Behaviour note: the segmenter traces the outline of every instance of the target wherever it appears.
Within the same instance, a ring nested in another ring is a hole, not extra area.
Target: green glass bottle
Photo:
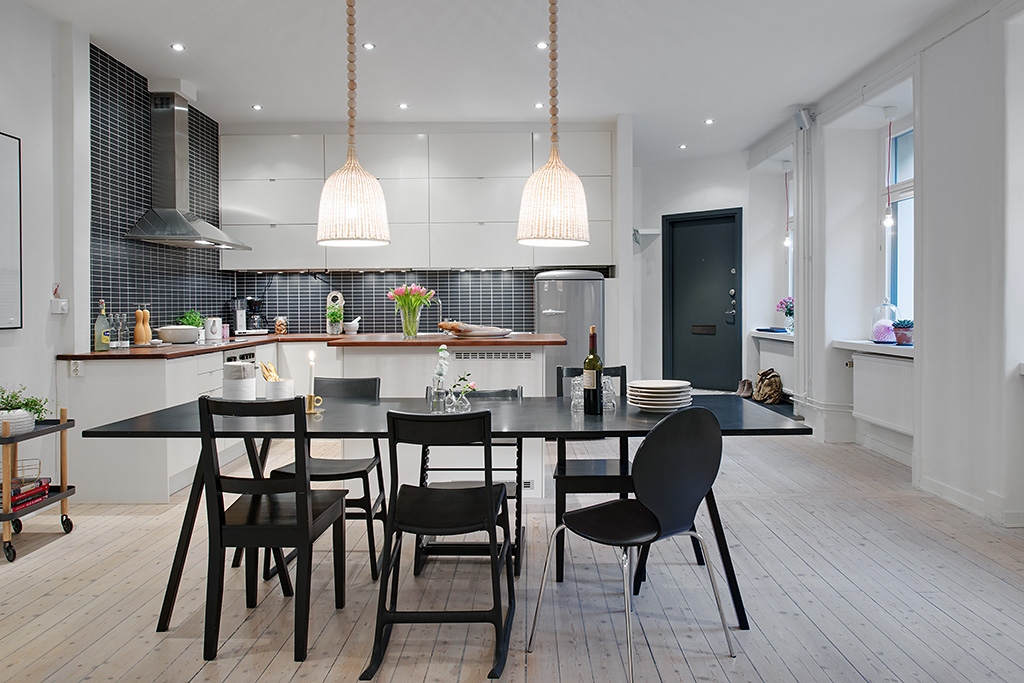
[[[602,372],[603,366],[601,357],[597,354],[597,337],[596,326],[591,325],[589,336],[589,353],[583,363],[583,374],[584,414],[601,415],[603,404],[602,397]]]

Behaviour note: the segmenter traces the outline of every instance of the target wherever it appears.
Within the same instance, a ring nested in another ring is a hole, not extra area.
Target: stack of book
[[[49,476],[25,480],[14,478],[11,483],[11,498],[12,512],[16,512],[36,503],[47,497],[51,480]]]

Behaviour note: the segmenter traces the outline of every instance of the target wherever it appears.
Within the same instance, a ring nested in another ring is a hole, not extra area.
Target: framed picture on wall
[[[22,298],[22,223],[21,200],[21,142],[19,138],[0,132],[0,329],[15,329],[23,327]]]

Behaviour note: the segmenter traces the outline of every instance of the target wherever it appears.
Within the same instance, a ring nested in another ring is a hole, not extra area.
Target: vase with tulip
[[[403,338],[407,339],[415,338],[418,332],[419,318],[422,307],[429,307],[435,292],[415,284],[403,284],[387,292],[387,298],[395,302],[395,310],[401,315]]]

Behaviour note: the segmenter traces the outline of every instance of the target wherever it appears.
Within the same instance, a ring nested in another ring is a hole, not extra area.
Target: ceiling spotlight
[[[679,149],[683,150],[687,149],[687,145],[685,144],[680,144],[679,147]]]
[[[709,119],[705,119],[704,123],[707,125],[711,125],[714,124],[714,119],[708,118]]]
[[[409,108],[409,104],[405,103],[400,103],[399,106],[399,108],[404,110]]]
[[[253,110],[258,111],[262,110],[262,105],[259,104],[255,104],[251,106]]]
[[[362,47],[367,50],[372,50],[376,47],[374,43],[368,43],[370,42],[362,44]]]
[[[185,50],[185,46],[179,43],[175,43],[170,45],[171,49],[175,51],[180,52]]]
[[[545,49],[548,47],[548,43],[542,41],[537,43],[536,44],[536,48],[539,49]]]
[[[534,107],[537,109],[542,109],[544,108],[544,104],[539,102],[534,105]]]

